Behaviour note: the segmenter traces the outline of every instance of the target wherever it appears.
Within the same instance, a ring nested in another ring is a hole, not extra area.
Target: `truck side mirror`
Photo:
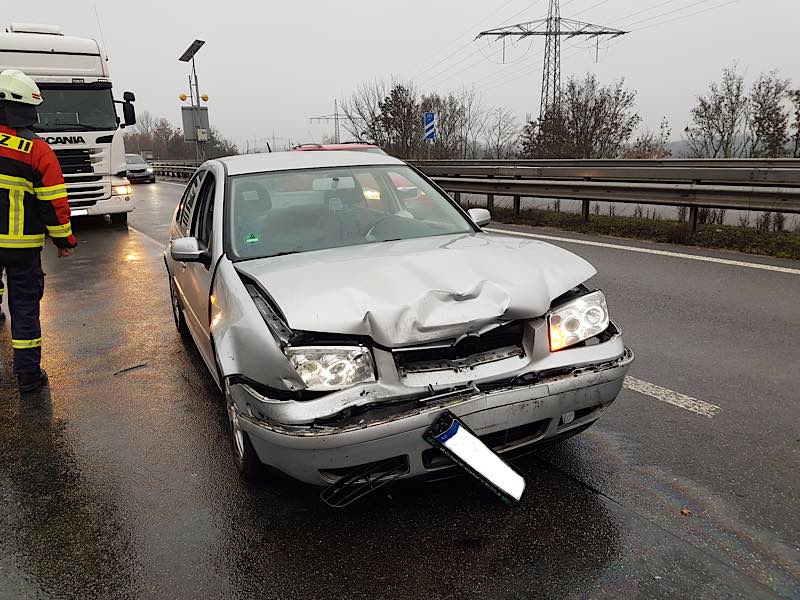
[[[129,101],[126,100],[123,104],[124,126],[130,126],[136,124],[136,118],[134,105]],[[127,91],[126,94],[130,94]]]
[[[135,100],[135,95],[131,92],[126,90],[123,94],[123,100],[126,102],[134,102]]]

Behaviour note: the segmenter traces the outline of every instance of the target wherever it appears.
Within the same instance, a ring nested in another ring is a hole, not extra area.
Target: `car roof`
[[[391,156],[353,151],[321,152],[302,152],[290,151],[280,152],[238,155],[217,159],[226,166],[228,175],[236,175],[262,172],[347,166],[404,165],[404,162]]]

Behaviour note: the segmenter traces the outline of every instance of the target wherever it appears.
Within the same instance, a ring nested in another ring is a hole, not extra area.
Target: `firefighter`
[[[40,365],[42,343],[38,308],[44,291],[44,274],[41,268],[40,256],[47,233],[56,245],[59,257],[69,256],[77,243],[71,231],[70,212],[62,172],[53,150],[29,129],[37,122],[36,107],[42,103],[40,92],[35,82],[19,70],[0,71],[0,272],[5,271],[6,286],[11,324],[14,369],[21,392],[32,392],[47,384],[47,375]]]

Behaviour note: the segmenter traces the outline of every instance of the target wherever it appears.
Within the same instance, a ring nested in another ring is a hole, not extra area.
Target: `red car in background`
[[[435,214],[425,215],[430,207],[427,196],[402,175],[389,172],[389,176],[394,184],[405,209],[414,214],[416,218],[435,218]],[[312,143],[295,146],[292,151],[353,151],[380,154],[388,154],[378,146],[364,142],[347,142],[336,144],[320,144]],[[364,194],[368,205],[372,205],[379,197],[374,197],[378,190],[364,189]]]

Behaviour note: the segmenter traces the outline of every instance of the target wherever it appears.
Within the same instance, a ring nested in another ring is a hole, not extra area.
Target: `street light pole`
[[[192,65],[192,71],[189,77],[189,87],[192,115],[192,119],[194,130],[193,134],[195,141],[198,161],[203,161],[205,158],[202,144],[199,138],[198,132],[202,124],[199,86],[196,69],[195,56],[196,52],[204,45],[205,41],[196,39],[183,54],[179,59],[182,63],[191,61]],[[194,85],[194,90],[192,90],[192,82]]]

